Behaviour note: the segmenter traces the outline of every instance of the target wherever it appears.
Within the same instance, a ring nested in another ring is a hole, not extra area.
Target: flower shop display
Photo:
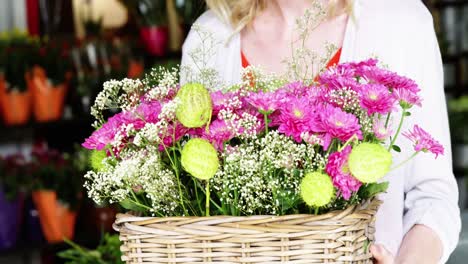
[[[34,114],[36,121],[41,122],[55,121],[60,119],[62,116],[65,98],[71,77],[71,71],[68,53],[68,48],[65,43],[57,43],[50,41],[45,41],[38,51],[38,59],[36,64],[30,71],[26,73],[26,78],[27,84],[32,93]]]
[[[49,243],[53,243],[62,242],[64,238],[72,239],[74,235],[75,224],[76,220],[76,211],[79,201],[80,179],[74,172],[74,168],[71,164],[70,160],[65,158],[64,155],[54,150],[50,150],[45,146],[41,145],[35,147],[33,153],[32,172],[32,176],[34,180],[32,187],[32,198],[38,211],[41,225],[44,236]]]
[[[22,210],[24,206],[24,186],[26,179],[25,160],[23,156],[19,155],[12,155],[4,158],[1,158],[0,163],[0,221],[3,225],[0,225],[0,250],[3,250],[11,248],[15,245],[18,239],[22,217]]]
[[[30,37],[25,33],[17,31],[5,32],[0,34],[0,107],[5,125],[21,125],[28,122],[31,114],[31,94],[26,84],[24,76],[25,72],[33,65],[33,51],[39,44],[38,39]]]
[[[202,77],[183,85],[179,84],[178,70],[155,69],[142,80],[125,79],[121,81],[112,80],[105,83],[91,110],[96,130],[82,145],[92,151],[92,170],[85,175],[87,194],[97,203],[117,203],[128,210],[129,214],[118,215],[114,227],[120,232],[122,259],[128,263],[225,263],[322,262],[373,263],[367,247],[373,240],[375,215],[380,203],[376,195],[385,191],[389,184],[381,180],[389,171],[403,164],[393,164],[391,151],[401,152],[395,141],[402,136],[414,142],[414,156],[424,152],[433,153],[435,157],[444,153],[443,147],[417,124],[411,131],[400,131],[405,120],[410,117],[410,108],[421,106],[420,89],[414,81],[379,66],[376,59],[339,64],[323,72],[312,81],[289,81],[260,74],[253,68],[247,68],[242,83],[221,90],[215,82],[204,82]],[[398,119],[398,126],[393,132],[389,124],[392,118]]]
[[[152,55],[159,56],[165,55],[167,51],[169,40],[169,31],[167,26],[166,5],[166,0],[140,0],[136,1],[130,0],[121,0],[120,2],[126,6],[130,13],[132,13],[138,20],[140,27],[140,37],[146,49],[146,51]]]

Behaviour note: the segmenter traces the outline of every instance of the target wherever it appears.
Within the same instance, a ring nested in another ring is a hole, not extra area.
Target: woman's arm
[[[405,20],[407,31],[403,28],[398,27],[405,59],[395,66],[397,71],[415,80],[420,87],[423,104],[422,108],[414,107],[410,110],[412,114],[405,126],[404,131],[412,128],[413,122],[418,124],[436,138],[445,147],[445,153],[434,159],[434,155],[427,153],[422,153],[400,171],[405,176],[404,189],[405,195],[404,200],[403,231],[405,235],[396,258],[396,263],[445,263],[457,244],[461,224],[458,203],[458,190],[452,170],[450,135],[448,124],[448,118],[445,100],[442,62],[439,48],[434,30],[432,18],[427,10],[420,1],[405,1],[411,8],[413,16]],[[413,148],[402,136],[397,143],[406,151]],[[378,247],[373,247],[374,251],[379,254]],[[404,156],[412,154],[406,152]],[[381,255],[386,256],[385,251]]]
[[[371,247],[371,252],[376,260],[376,264],[434,264],[438,263],[442,256],[442,244],[436,233],[431,229],[423,225],[415,225],[405,236],[403,240],[397,256],[395,258],[383,245],[375,245]]]
[[[438,263],[442,256],[443,250],[442,243],[440,239],[435,232],[431,229],[423,225],[415,225],[405,236],[402,243],[395,262],[397,263],[406,264],[406,263],[417,264],[419,263],[424,264]]]
[[[434,155],[423,153],[419,155],[407,166],[405,176],[405,192],[403,224],[405,235],[403,243],[400,248],[400,254],[406,256],[411,254],[420,259],[432,256],[440,256],[436,261],[427,263],[446,262],[451,253],[456,247],[461,226],[460,213],[458,206],[458,188],[453,174],[450,135],[444,89],[442,60],[433,25],[432,17],[427,11],[427,16],[420,21],[420,30],[414,39],[412,48],[408,50],[416,55],[408,64],[411,68],[409,77],[414,78],[421,88],[421,94],[423,101],[423,108],[410,109],[413,115],[411,120],[419,124],[436,138],[445,148],[445,154],[434,159]]]

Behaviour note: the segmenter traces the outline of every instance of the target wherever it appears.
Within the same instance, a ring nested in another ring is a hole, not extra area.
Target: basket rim
[[[331,211],[325,214],[318,215],[310,214],[293,214],[277,216],[278,215],[262,215],[240,216],[219,215],[211,216],[182,216],[154,217],[149,216],[141,217],[133,215],[130,213],[120,213],[116,215],[116,219],[113,225],[114,229],[118,231],[127,224],[130,223],[139,224],[147,222],[179,222],[202,221],[207,224],[214,224],[218,221],[224,222],[229,218],[231,222],[256,221],[264,221],[267,219],[274,221],[289,220],[287,221],[299,220],[305,218],[307,218],[312,221],[318,221],[326,219],[339,220],[354,213],[367,210],[371,207],[378,207],[383,202],[379,199],[374,197],[374,198],[366,200],[358,204],[350,206],[345,209]]]

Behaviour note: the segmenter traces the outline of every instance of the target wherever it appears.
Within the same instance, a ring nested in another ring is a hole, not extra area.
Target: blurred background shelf
[[[440,8],[453,7],[457,7],[464,6],[468,5],[468,1],[464,0],[447,0],[445,1],[431,1],[433,2],[434,2],[433,5],[435,8]],[[428,1],[426,2],[432,2],[430,1]]]

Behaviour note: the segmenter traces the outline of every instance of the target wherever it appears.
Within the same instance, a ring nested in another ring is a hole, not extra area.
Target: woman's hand
[[[371,252],[375,260],[374,263],[377,264],[393,264],[395,263],[395,259],[391,252],[390,252],[382,245],[372,245],[370,248],[370,252]]]

